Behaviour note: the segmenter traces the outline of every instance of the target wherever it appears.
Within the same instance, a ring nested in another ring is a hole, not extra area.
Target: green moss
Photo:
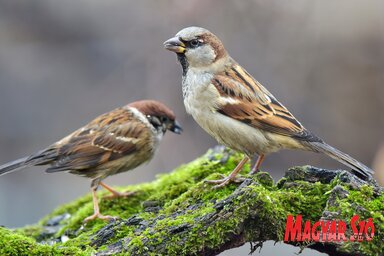
[[[384,252],[383,238],[384,234],[384,193],[379,196],[375,196],[371,187],[365,185],[358,190],[350,190],[348,196],[344,198],[337,200],[338,207],[330,207],[331,211],[341,211],[341,218],[349,220],[353,217],[351,216],[358,214],[361,221],[367,221],[369,217],[373,219],[375,230],[375,235],[372,241],[368,242],[366,241],[359,243],[353,244],[356,246],[358,244],[359,250],[368,255],[378,255]],[[345,249],[354,245],[348,243],[347,243],[343,245]],[[343,188],[347,189],[346,187]]]
[[[82,250],[78,247],[75,247],[64,244],[60,246],[53,246],[45,245],[37,243],[34,239],[22,235],[16,232],[13,232],[3,228],[0,228],[0,255],[56,255],[90,255],[94,250],[91,248],[87,248],[86,250]]]
[[[261,172],[253,176],[247,176],[250,165],[246,165],[243,171],[244,177],[252,180],[252,185],[248,185],[239,192],[237,183],[216,190],[202,180],[220,179],[220,174],[228,175],[242,158],[241,154],[232,154],[226,162],[222,163],[229,151],[217,152],[209,151],[206,155],[167,174],[158,175],[155,181],[121,188],[125,191],[138,191],[133,197],[110,200],[101,200],[100,209],[103,214],[117,216],[124,220],[135,217],[138,223],[129,226],[122,222],[115,222],[113,228],[114,232],[100,245],[93,244],[93,240],[99,235],[98,231],[109,224],[99,220],[93,221],[84,226],[82,220],[93,213],[92,199],[89,194],[55,210],[35,225],[19,229],[15,232],[0,228],[0,255],[12,255],[30,252],[42,255],[90,255],[96,251],[105,250],[123,238],[129,244],[125,247],[127,254],[151,254],[160,245],[165,246],[165,250],[169,255],[198,253],[203,248],[214,249],[227,242],[228,237],[241,231],[239,223],[246,223],[251,228],[245,229],[245,237],[250,241],[259,236],[260,226],[265,227],[263,231],[266,237],[282,240],[284,235],[285,221],[288,214],[302,214],[304,219],[319,220],[327,204],[330,192],[334,186],[341,183],[336,179],[329,184],[319,182],[311,183],[301,180],[305,177],[304,168],[296,167],[289,178],[283,178],[275,185],[269,173]],[[344,215],[348,219],[356,212],[351,205],[356,202],[369,210],[362,215],[367,218],[373,217],[382,238],[384,231],[383,203],[384,195],[374,198],[373,190],[367,186],[357,191],[347,188],[349,196],[338,201]],[[51,218],[63,214],[70,214],[69,218],[64,219],[60,222],[61,228],[53,234],[42,235],[45,231],[45,225]],[[361,243],[359,248],[364,251],[377,251],[383,248],[377,241],[373,243]],[[217,210],[218,204],[223,215],[215,220],[214,224],[208,227],[204,224]],[[250,213],[257,213],[258,219],[247,219]],[[148,204],[157,206],[155,211],[147,211]],[[55,242],[54,245],[42,245],[41,241]],[[59,242],[63,236],[70,238],[65,243]],[[99,199],[108,193],[100,191]],[[172,240],[162,245],[165,237]],[[147,223],[140,227],[139,222]],[[346,243],[346,247],[351,245]]]
[[[294,185],[290,189],[284,190],[280,190],[276,195],[284,210],[289,214],[295,215],[302,214],[304,219],[316,220],[320,219],[322,213],[325,207],[328,197],[326,194],[328,192],[332,189],[331,185],[325,184],[318,182],[314,183],[310,183],[302,181],[296,181]]]
[[[274,182],[272,178],[268,173],[264,172],[259,172],[255,175],[257,180],[261,185],[269,187],[272,187],[274,183]]]

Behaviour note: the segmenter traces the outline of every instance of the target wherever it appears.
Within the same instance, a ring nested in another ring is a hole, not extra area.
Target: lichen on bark
[[[247,175],[250,166],[245,167],[242,174],[245,178],[244,182],[213,190],[211,185],[204,183],[203,179],[216,179],[221,174],[228,174],[243,156],[222,148],[215,148],[196,160],[180,167],[170,173],[159,175],[155,181],[122,188],[122,190],[138,191],[133,197],[101,201],[100,205],[102,213],[121,217],[115,221],[108,223],[98,220],[83,225],[82,220],[93,212],[90,194],[70,203],[62,206],[41,220],[38,224],[11,231],[0,227],[0,255],[114,255],[118,254],[135,255],[215,255],[227,249],[236,247],[248,242],[259,245],[266,240],[283,241],[287,215],[303,214],[303,219],[315,222],[321,219],[340,219],[348,222],[354,214],[359,214],[362,219],[373,218],[375,226],[375,237],[371,242],[317,243],[293,243],[301,247],[307,246],[320,251],[345,255],[380,255],[384,249],[384,195],[381,188],[374,184],[365,182],[344,171],[324,170],[308,166],[291,168],[276,184],[268,173],[262,172],[252,176]]]

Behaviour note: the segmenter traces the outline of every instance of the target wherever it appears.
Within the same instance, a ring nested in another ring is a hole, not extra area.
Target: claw
[[[257,169],[253,168],[252,171],[249,172],[249,175],[253,175],[259,172],[260,172],[260,170],[258,167]]]
[[[88,217],[83,220],[83,223],[87,223],[88,222],[96,219],[100,219],[105,221],[114,220],[118,219],[118,217],[111,216],[107,215],[103,215],[99,213],[94,213],[94,214]]]
[[[224,175],[222,175],[223,179],[213,180],[206,180],[203,182],[211,184],[218,184],[212,188],[215,189],[217,189],[223,187],[232,182],[235,183],[242,183],[245,179],[246,178],[236,177],[229,176],[225,177]]]
[[[118,219],[119,217],[110,216],[108,215],[104,215],[100,214],[99,204],[98,201],[96,192],[99,180],[95,180],[93,183],[96,183],[96,186],[95,184],[91,187],[93,200],[94,212],[94,214],[88,217],[83,220],[83,223],[87,223],[88,222],[96,219],[100,219],[106,221],[108,221],[114,219]],[[120,192],[113,191],[116,193],[114,193],[111,191],[114,194],[120,194]]]
[[[244,178],[238,178],[236,177],[243,167],[243,166],[249,159],[248,157],[244,157],[231,173],[228,177],[223,176],[222,175],[223,179],[215,180],[207,180],[204,182],[212,184],[219,184],[213,187],[215,189],[220,188],[232,182],[237,183],[244,181]]]

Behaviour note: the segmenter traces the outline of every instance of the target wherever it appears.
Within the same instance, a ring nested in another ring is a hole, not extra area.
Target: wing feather
[[[128,109],[121,108],[105,114],[95,119],[82,129],[75,132],[63,140],[65,142],[56,144],[58,153],[58,157],[47,170],[47,172],[53,172],[73,170],[84,170],[96,167],[104,163],[124,157],[137,151],[140,146],[148,140],[150,135],[142,122],[134,118],[132,113]]]
[[[226,100],[222,100],[223,104],[219,104],[217,111],[222,114],[247,124],[255,128],[261,129],[266,131],[307,141],[319,141],[321,140],[305,129],[289,111],[265,88],[257,81],[245,70],[241,66],[234,64],[221,73],[217,75],[212,79],[212,83],[216,88],[222,98],[232,98],[232,101]]]

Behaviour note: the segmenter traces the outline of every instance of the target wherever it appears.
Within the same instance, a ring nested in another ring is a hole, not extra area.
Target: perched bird
[[[352,168],[354,173],[364,178],[370,178],[373,171],[369,168],[346,154],[332,147],[303,127],[301,123],[264,87],[233,59],[229,55],[218,37],[206,29],[198,27],[189,27],[181,30],[172,38],[164,42],[164,47],[168,50],[175,52],[182,67],[182,91],[186,110],[204,130],[212,136],[220,143],[233,149],[244,153],[246,156],[227,178],[207,182],[219,185],[215,187],[221,187],[236,179],[236,175],[253,155],[258,153],[259,157],[251,173],[257,172],[263,160],[265,155],[283,149],[297,149],[323,153]]]
[[[86,218],[85,222],[98,218],[107,220],[113,217],[100,214],[96,192],[99,185],[111,192],[113,197],[128,196],[134,192],[122,193],[114,190],[101,181],[106,177],[133,169],[142,164],[151,160],[163,136],[167,130],[180,134],[182,129],[176,120],[173,111],[163,104],[153,100],[141,100],[113,110],[96,118],[86,125],[46,148],[34,154],[0,166],[0,175],[29,166],[50,165],[46,172],[51,173],[65,171],[78,175],[91,178],[91,188],[94,206],[94,214]]]

